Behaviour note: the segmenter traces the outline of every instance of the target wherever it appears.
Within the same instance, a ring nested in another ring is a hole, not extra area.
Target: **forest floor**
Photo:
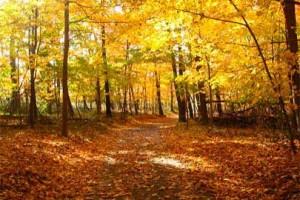
[[[191,123],[188,129],[183,125],[178,125],[176,119],[145,116],[140,116],[124,122],[107,120],[101,123],[83,122],[71,122],[71,134],[69,138],[59,137],[59,127],[47,125],[40,125],[33,129],[0,128],[0,199],[106,199],[135,199],[140,200],[157,199],[300,199],[300,155],[291,156],[287,141],[278,138],[274,141],[274,135],[268,131],[254,128],[214,127],[201,126]]]

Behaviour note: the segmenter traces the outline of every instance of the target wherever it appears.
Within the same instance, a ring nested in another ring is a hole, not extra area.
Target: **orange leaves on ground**
[[[288,147],[284,141],[275,143],[263,136],[255,134],[253,129],[222,129],[193,126],[188,130],[176,126],[174,119],[146,117],[145,116],[126,123],[110,124],[106,132],[100,131],[94,125],[78,130],[80,136],[72,136],[68,139],[46,133],[40,134],[27,130],[22,134],[14,134],[0,138],[0,199],[125,199],[258,199],[279,199],[286,198],[295,199],[299,198],[300,184],[300,175],[299,154],[292,159]]]

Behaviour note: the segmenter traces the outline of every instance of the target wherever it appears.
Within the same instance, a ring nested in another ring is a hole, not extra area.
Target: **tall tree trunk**
[[[69,116],[73,119],[75,114],[74,109],[72,105],[71,99],[69,95],[69,91],[67,91],[68,105],[68,110]]]
[[[178,118],[180,118],[182,122],[187,122],[187,97],[186,93],[188,92],[187,89],[186,84],[181,84],[183,83],[179,84],[179,91],[180,99],[181,103],[179,107],[179,115],[182,116]],[[178,48],[179,60],[178,67],[179,65],[178,74],[179,76],[183,76],[185,69],[184,63],[183,59],[182,48],[180,45]]]
[[[209,112],[209,116],[210,120],[213,120],[213,101],[212,88],[210,80],[211,82],[211,69],[208,57],[206,57],[207,64],[208,76],[208,80],[209,96],[209,106],[210,104],[209,108],[210,106]]]
[[[199,113],[201,117],[201,121],[206,122],[208,122],[208,111],[206,101],[206,94],[204,90],[204,82],[199,82],[198,84],[198,88],[200,92],[199,97],[198,103],[200,103],[199,110],[200,108],[200,113]]]
[[[191,96],[189,92],[187,92],[187,97],[188,105],[188,109],[191,120],[192,119],[194,118],[194,115],[192,103]]]
[[[285,19],[286,29],[286,33],[287,47],[290,52],[296,57],[297,57],[298,47],[297,32],[296,34],[297,27],[296,18],[295,5],[295,1],[293,0],[285,0],[281,1],[284,13]],[[292,60],[289,64],[290,75],[292,92],[293,99],[292,102],[297,106],[295,110],[294,109],[293,120],[293,126],[295,130],[300,129],[299,119],[300,115],[300,83],[299,68],[298,63],[296,58],[294,63]]]
[[[30,94],[29,111],[29,123],[32,128],[34,127],[35,122],[37,118],[37,110],[36,99],[35,82],[35,69],[30,69]]]
[[[180,90],[179,86],[175,81],[178,75],[177,72],[177,67],[176,60],[174,52],[172,52],[171,55],[172,66],[174,82],[175,92],[178,105],[178,108],[179,122],[185,122],[187,121],[186,116],[186,108],[185,101],[182,101],[182,98],[180,94]]]
[[[47,112],[48,114],[52,114],[52,109],[53,99],[52,98],[48,100],[47,105]],[[52,83],[50,83],[47,87],[47,92],[49,96],[53,95],[51,93],[51,89]]]
[[[36,64],[36,60],[38,41],[38,37],[37,33],[38,29],[37,23],[38,15],[38,10],[36,7],[33,12],[34,16],[34,25],[30,28],[30,32],[29,36],[30,40],[29,57],[30,69],[30,94],[29,113],[29,123],[32,128],[34,127],[35,122],[37,118],[37,110],[36,99],[35,80]]]
[[[83,108],[85,111],[89,110],[88,104],[87,103],[86,96],[83,96]]]
[[[148,105],[147,98],[147,94],[146,81],[147,77],[145,77],[145,79],[143,89],[143,99],[144,103],[143,107],[144,113],[147,113],[148,111],[148,107],[147,103]]]
[[[102,111],[101,100],[101,91],[100,80],[98,76],[97,75],[96,84],[96,105],[97,113],[98,117],[99,117]]]
[[[129,61],[129,53],[130,45],[128,39],[126,42],[126,53],[125,58],[126,62],[124,66],[124,76],[125,82],[124,80],[123,97],[122,114],[122,118],[125,119],[126,117],[127,111],[128,113],[127,106],[127,96],[128,80],[127,73]]]
[[[11,81],[13,85],[12,89],[12,93],[11,98],[10,107],[9,111],[11,115],[18,113],[20,110],[21,101],[20,96],[19,87],[18,82],[19,84],[19,78],[17,74],[17,70],[15,46],[15,40],[13,36],[11,36],[10,41],[10,57],[11,75]]]
[[[171,112],[175,112],[174,105],[174,95],[173,84],[173,80],[170,84],[170,108]]]
[[[197,117],[197,113],[198,115],[197,111],[198,107],[197,109],[197,100],[196,95],[193,95],[191,99],[192,99],[192,103],[194,110],[194,119],[198,118]]]
[[[130,87],[128,92],[129,96],[129,111],[131,115],[133,115],[133,111],[132,106],[133,105],[132,100],[132,94],[130,90]]]
[[[81,113],[79,107],[78,103],[79,105],[78,100],[78,96],[76,96],[75,99],[75,106],[78,113],[79,119],[82,119]]]
[[[220,118],[221,115],[222,117],[223,112],[222,107],[222,102],[220,101],[222,101],[220,93],[219,88],[216,89],[216,95],[215,93],[216,97],[217,105],[217,110]]]
[[[158,70],[155,70],[155,74],[156,88],[156,92],[157,100],[159,115],[162,116],[164,115],[163,108],[162,109],[161,95],[160,80],[159,75],[157,71]]]
[[[122,112],[122,117],[125,118],[126,118],[126,114],[128,113],[128,108],[127,110],[128,105],[127,100],[127,86],[124,86],[123,93],[123,97]]]
[[[57,78],[56,81],[56,92],[55,96],[56,100],[57,117],[59,117],[59,114],[61,110],[61,104],[60,99],[61,93],[60,89],[61,91],[61,82],[59,78]],[[58,72],[57,75],[58,77]]]
[[[130,90],[133,104],[134,108],[135,114],[138,115],[138,103],[135,97],[134,90],[133,91],[133,87],[134,86],[130,85]]]
[[[24,89],[25,97],[25,113],[29,113],[29,89],[27,87]]]
[[[198,108],[198,112],[199,118],[202,122],[207,123],[208,121],[208,114],[206,102],[206,94],[204,90],[204,83],[203,81],[199,81],[197,85],[198,87],[198,91],[196,96],[197,98]],[[199,71],[201,67],[202,66],[198,66],[196,70],[197,70],[198,73]]]
[[[108,76],[108,65],[107,60],[106,43],[106,36],[105,27],[103,24],[101,27],[101,31],[102,49],[102,55],[103,63],[105,78],[105,94],[106,112],[106,116],[108,117],[112,117],[111,105],[110,94],[110,88]]]
[[[93,110],[93,101],[91,101],[89,102],[90,106],[90,110]]]
[[[69,45],[70,41],[69,36],[69,0],[65,0],[65,8],[64,15],[65,19],[64,26],[64,47],[63,66],[62,80],[63,96],[62,115],[62,135],[67,137],[68,135],[68,105],[69,101],[68,88],[68,65],[69,49]]]

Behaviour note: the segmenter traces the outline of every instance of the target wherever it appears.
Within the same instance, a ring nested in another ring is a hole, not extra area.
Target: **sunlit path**
[[[300,77],[299,40],[300,0],[0,0],[0,200],[157,200],[161,199],[180,200],[202,199],[207,200],[300,200]]]
[[[205,133],[206,127],[195,126],[191,123],[189,129],[176,123],[176,119],[149,117],[134,120],[136,122],[111,124],[112,128],[102,132],[88,126],[67,139],[51,134],[46,130],[44,135],[38,134],[34,132],[25,134],[21,131],[8,136],[0,137],[0,173],[1,177],[0,194],[1,199],[19,199],[23,198],[62,199],[136,199],[140,200],[151,199],[266,199],[286,196],[286,190],[293,191],[291,199],[297,199],[298,197],[299,158],[297,157],[292,161],[286,156],[289,151],[288,146],[263,139],[259,140],[247,135],[245,130],[233,129],[224,129],[228,131],[241,131],[241,133],[231,137],[219,135],[215,133],[225,131],[216,127]],[[253,129],[248,129],[249,134],[253,135]]]

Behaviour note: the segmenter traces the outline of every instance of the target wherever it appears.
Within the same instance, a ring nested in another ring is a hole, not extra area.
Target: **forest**
[[[107,199],[124,200],[195,199],[208,200],[213,199],[300,200],[300,98],[299,45],[300,1],[295,0],[73,0],[0,0],[0,200],[57,200],[94,200]]]

